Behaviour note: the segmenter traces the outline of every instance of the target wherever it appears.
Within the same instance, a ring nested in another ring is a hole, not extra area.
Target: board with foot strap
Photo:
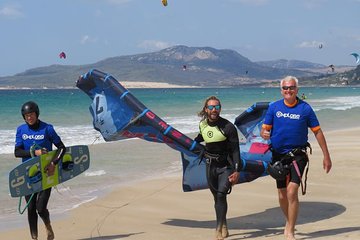
[[[49,188],[64,182],[77,176],[88,169],[90,165],[90,158],[88,146],[84,145],[74,145],[66,148],[66,152],[60,162],[56,165],[54,174],[52,176],[48,176],[45,170],[45,168],[53,158],[56,153],[56,150],[50,152],[30,159],[15,167],[9,174],[9,186],[11,197],[19,197],[29,195]]]

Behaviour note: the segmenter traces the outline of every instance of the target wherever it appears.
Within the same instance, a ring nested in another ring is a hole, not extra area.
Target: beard
[[[207,115],[209,121],[214,122],[217,120],[218,120],[219,116],[219,112],[211,112],[211,113]]]

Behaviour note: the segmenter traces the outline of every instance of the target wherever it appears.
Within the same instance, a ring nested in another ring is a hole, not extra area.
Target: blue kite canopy
[[[151,111],[137,99],[113,77],[97,70],[90,70],[89,72],[81,76],[77,82],[77,87],[84,91],[93,101],[90,107],[90,111],[93,118],[93,125],[95,129],[101,133],[105,141],[114,141],[126,138],[141,138],[148,141],[164,143],[176,150],[187,153],[192,156],[199,156],[204,152],[204,147],[180,132],[168,124]]]
[[[180,132],[168,124],[151,111],[135,97],[114,78],[110,75],[94,69],[83,75],[79,78],[76,85],[90,97],[93,101],[89,109],[93,118],[93,125],[95,129],[101,133],[105,141],[113,141],[135,137],[154,142],[164,143],[176,150],[181,152],[182,156],[183,170],[183,191],[191,191],[201,189],[208,188],[206,177],[205,164],[206,160],[202,159],[205,148],[202,144],[198,143]],[[243,163],[243,168],[240,176],[239,183],[251,181],[261,176],[266,175],[267,164],[271,157],[266,141],[253,137],[260,134],[254,131],[259,129],[262,118],[258,116],[254,121],[252,112],[245,119],[241,126],[246,125],[244,128],[253,133],[248,135],[246,143],[240,145],[241,156]],[[251,128],[248,127],[249,122],[258,124]]]
[[[249,134],[253,133],[254,128],[259,125],[259,121],[263,120],[266,114],[267,110],[269,106],[269,102],[257,102],[251,106],[245,111],[238,116],[235,120],[234,124],[245,137],[248,138]]]
[[[240,143],[240,153],[243,167],[242,167],[238,183],[250,182],[262,176],[268,175],[266,170],[268,165],[271,161],[272,155],[270,150],[269,152],[269,141],[263,139],[260,135],[262,125],[269,103],[267,102],[257,102],[237,117],[234,124],[238,129],[246,138],[246,143]],[[191,191],[208,188],[205,171],[206,171],[205,161],[203,161],[199,164],[195,158],[184,153],[182,153],[183,171],[183,191]]]

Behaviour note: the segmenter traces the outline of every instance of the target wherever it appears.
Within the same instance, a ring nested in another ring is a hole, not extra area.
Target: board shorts
[[[291,164],[290,170],[285,180],[276,180],[277,189],[286,188],[289,182],[292,182],[298,184],[299,186],[301,182],[301,178],[303,175],[304,171],[309,160],[308,156],[307,156],[306,152],[302,152],[298,153],[295,157],[288,157],[287,154],[281,154],[275,153],[273,152],[272,162],[274,163],[277,161],[283,160],[281,161],[286,164]],[[295,158],[296,156],[296,161],[301,177],[300,177],[299,177],[294,165],[291,163]]]

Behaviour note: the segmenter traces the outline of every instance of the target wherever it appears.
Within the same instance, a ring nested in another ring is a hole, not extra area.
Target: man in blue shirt
[[[45,123],[38,119],[40,113],[38,105],[34,102],[30,101],[23,104],[21,109],[21,113],[26,123],[21,125],[17,129],[16,136],[15,149],[14,153],[16,157],[22,158],[23,163],[33,156],[38,156],[45,154],[49,151],[52,151],[52,145],[54,144],[58,148],[54,158],[48,166],[46,167],[48,175],[53,175],[55,168],[55,166],[60,160],[65,153],[66,149],[63,143],[58,135],[55,131],[52,125]],[[54,239],[54,234],[50,222],[50,215],[47,206],[51,192],[51,188],[47,189],[31,195],[25,196],[25,198],[28,203],[28,220],[32,239],[38,239],[38,228],[37,226],[38,214],[42,219],[46,227],[47,233],[47,239],[50,240]],[[39,147],[31,154],[31,148],[34,145]]]
[[[285,179],[276,179],[280,206],[285,216],[286,222],[284,233],[287,240],[295,240],[295,226],[299,208],[298,190],[301,182],[301,178],[308,161],[306,150],[308,139],[308,128],[310,128],[314,134],[323,153],[323,167],[326,173],[330,171],[332,164],[326,141],[318,120],[313,110],[309,104],[301,100],[297,97],[298,89],[298,79],[289,75],[281,81],[280,86],[283,99],[273,102],[268,109],[261,132],[261,136],[266,140],[271,139],[273,158],[273,163],[286,159],[289,160],[289,155],[293,161],[295,155],[296,162],[291,161],[287,163],[291,166],[288,174]]]

